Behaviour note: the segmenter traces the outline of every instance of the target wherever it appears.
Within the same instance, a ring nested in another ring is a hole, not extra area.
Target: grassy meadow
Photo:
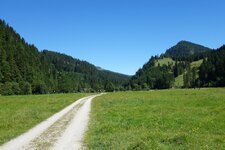
[[[0,96],[0,145],[17,136],[31,128],[42,121],[46,119],[55,113],[59,111],[68,105],[72,103],[80,98],[91,94],[53,94],[51,95],[39,95],[17,96]]]
[[[140,92],[128,92],[110,93],[94,99],[92,106],[91,120],[85,138],[85,144],[88,149],[168,149],[219,149],[225,149],[225,88],[213,88],[211,89],[190,89],[164,90]]]
[[[175,65],[175,61],[171,58],[166,58],[165,56],[165,58],[157,60],[155,66],[161,65],[159,66],[168,65],[168,63]]]

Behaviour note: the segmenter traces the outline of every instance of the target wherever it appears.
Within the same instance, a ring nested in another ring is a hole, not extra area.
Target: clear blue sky
[[[131,75],[135,73],[152,55],[160,54],[170,47],[174,45],[181,40],[186,40],[201,44],[215,49],[225,43],[225,11],[224,13],[225,4],[225,0],[5,0],[1,1],[0,18],[7,22],[28,42],[37,46],[39,50],[47,49],[67,54],[79,59],[88,61],[100,67],[114,71]]]

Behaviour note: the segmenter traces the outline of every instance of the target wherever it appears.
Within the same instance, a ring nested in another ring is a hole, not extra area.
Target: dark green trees
[[[26,43],[25,40],[10,27],[4,21],[0,20],[0,87],[0,94],[5,95],[32,94],[59,93],[78,92],[105,91],[105,86],[109,81],[113,88],[120,89],[128,82],[129,78],[128,76],[100,69],[89,63],[85,61],[78,60],[66,55],[45,50],[41,52],[33,45]]]
[[[32,45],[30,45],[24,41],[24,39],[19,36],[14,30],[3,21],[0,20],[0,82],[2,83],[1,94],[5,95],[9,95],[16,94],[14,95],[23,94],[30,94],[31,88],[29,90],[28,87],[25,90],[22,82],[27,82],[31,85],[32,84],[37,80],[43,80],[43,74],[41,70],[41,66],[42,66],[39,59],[39,53],[37,49]]]
[[[169,66],[165,65],[161,66],[160,65],[156,66],[155,63],[155,61],[159,58],[157,57],[151,57],[151,58],[148,63],[145,64],[142,69],[139,69],[136,74],[136,75],[131,78],[130,85],[131,86],[133,90],[137,90],[156,89],[165,89],[170,88],[173,86],[174,78],[172,71],[171,73],[171,69],[172,69],[170,65]]]
[[[129,81],[129,77],[125,75],[112,72],[106,70],[100,69],[89,63],[85,61],[78,60],[66,55],[58,53],[45,50],[41,53],[41,58],[51,66],[48,75],[53,79],[50,79],[54,82],[50,82],[55,86],[51,87],[57,92],[62,92],[66,93],[71,92],[77,92],[82,91],[86,92],[99,91],[104,91],[104,90],[108,91],[109,89],[107,85],[109,84],[113,86],[111,86],[110,91],[112,91],[116,89],[120,89]],[[49,69],[49,66],[48,68],[45,69]]]
[[[215,87],[219,87],[217,86],[224,87],[225,85],[225,46],[222,46],[222,47],[215,51],[207,55],[207,56],[203,61],[202,65],[200,66],[199,77],[201,84],[201,86],[208,87],[212,86]]]

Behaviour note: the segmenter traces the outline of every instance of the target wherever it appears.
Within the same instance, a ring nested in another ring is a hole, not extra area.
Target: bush
[[[12,87],[11,86],[12,90],[12,91],[14,95],[19,95],[20,93],[20,88],[18,83],[14,82],[11,83]]]
[[[6,82],[2,87],[2,95],[13,95],[14,94],[12,89],[12,85],[13,86],[11,82]]]
[[[2,93],[3,84],[1,83],[0,83],[0,96]]]
[[[35,94],[46,94],[47,92],[47,87],[45,83],[37,83],[33,85],[32,86],[32,93]]]
[[[20,94],[25,95],[33,94],[32,93],[31,86],[29,82],[20,82],[19,86],[20,88]]]
[[[107,82],[105,88],[106,92],[113,92],[114,90],[114,86],[111,82]]]

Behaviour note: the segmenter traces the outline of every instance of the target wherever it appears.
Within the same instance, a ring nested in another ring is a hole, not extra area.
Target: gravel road
[[[92,99],[98,96],[103,95],[101,94],[95,95],[82,98],[73,103],[51,117],[31,129],[27,132],[12,140],[7,143],[3,144],[0,148],[0,150],[72,150],[83,149],[82,144],[82,140],[88,124],[90,110],[91,108],[91,103]]]

